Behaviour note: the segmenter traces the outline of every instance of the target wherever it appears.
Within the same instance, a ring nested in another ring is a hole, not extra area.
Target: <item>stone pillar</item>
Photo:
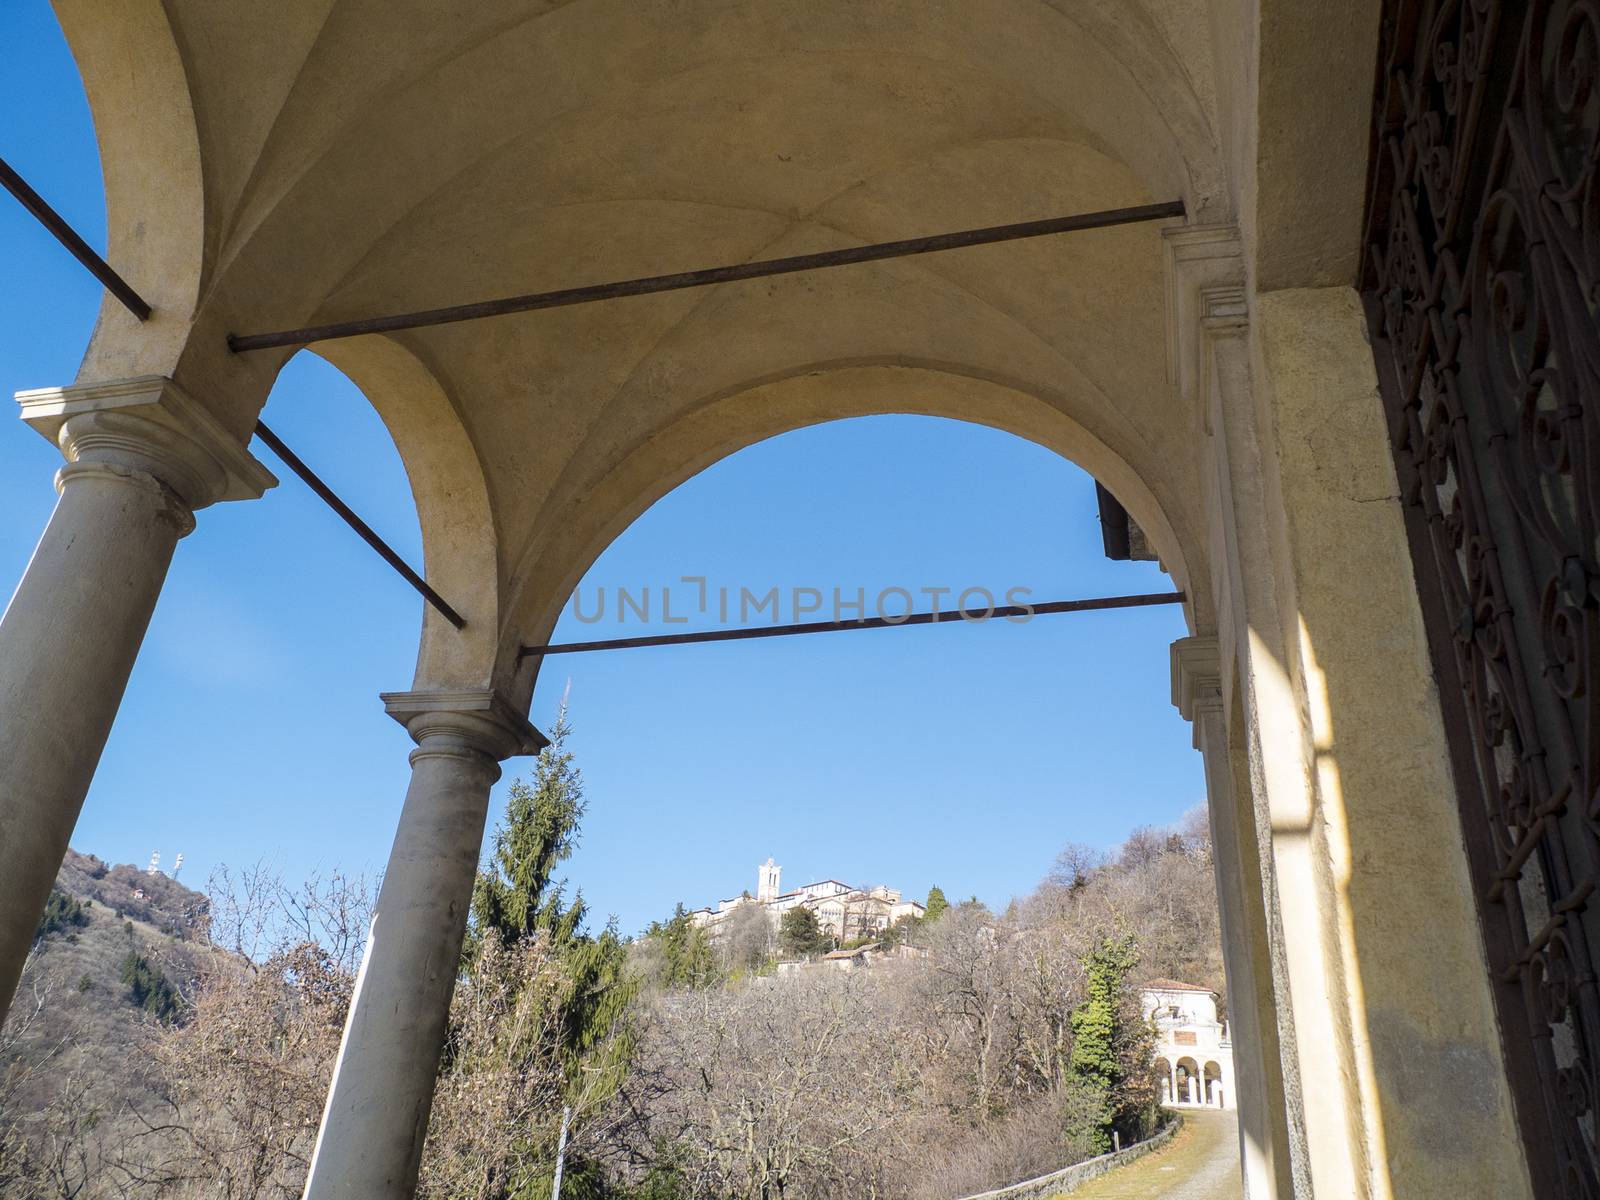
[[[1289,1166],[1288,1133],[1278,1045],[1272,1023],[1272,984],[1252,803],[1235,781],[1225,715],[1217,641],[1210,637],[1188,637],[1172,644],[1172,701],[1192,724],[1194,743],[1204,762],[1228,997],[1235,1077],[1243,1082],[1234,1089],[1245,1192],[1247,1200],[1274,1200],[1294,1194]]]
[[[115,383],[24,392],[17,396],[25,420],[59,445],[68,462],[56,476],[59,501],[0,623],[0,887],[0,1017],[9,1005],[28,949],[113,722],[178,541],[194,527],[193,511],[220,500],[254,498],[277,481],[232,436],[166,378],[148,377]]]
[[[1229,417],[1253,421],[1266,460],[1259,500],[1237,511],[1262,532],[1266,577],[1254,581],[1253,613],[1239,657],[1258,717],[1268,835],[1277,873],[1308,1132],[1312,1132],[1312,1080],[1323,1095],[1310,1148],[1316,1193],[1377,1199],[1393,1195],[1426,1200],[1478,1193],[1508,1200],[1534,1195],[1513,1113],[1443,725],[1385,422],[1358,297],[1346,287],[1262,294],[1255,297],[1248,411]],[[1358,1174],[1347,1187],[1322,1169],[1344,1138]],[[1310,1067],[1317,1041],[1338,1045],[1340,1078]],[[1323,1098],[1341,1101],[1342,1122]]]
[[[378,899],[306,1185],[306,1200],[385,1200],[410,1196],[414,1189],[481,848],[491,786],[499,777],[502,758],[539,751],[547,740],[493,691],[441,693],[392,693],[383,697],[388,712],[408,729],[418,746],[410,756],[413,772]]]

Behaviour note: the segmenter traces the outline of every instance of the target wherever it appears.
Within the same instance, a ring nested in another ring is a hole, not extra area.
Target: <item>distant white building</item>
[[[1217,1017],[1217,995],[1209,989],[1172,980],[1158,979],[1148,982],[1142,992],[1142,1006],[1145,1017],[1153,1022],[1157,1031],[1156,1064],[1162,1103],[1171,1106],[1203,1106],[1233,1109],[1236,1105],[1231,1039],[1226,1024]]]
[[[713,932],[734,913],[748,905],[760,905],[775,929],[785,912],[797,906],[813,910],[820,925],[841,942],[879,935],[903,916],[924,916],[925,908],[919,901],[903,900],[901,891],[881,885],[860,889],[833,879],[812,883],[789,892],[781,891],[781,868],[771,857],[758,867],[758,887],[754,896],[747,892],[733,898],[721,900],[715,909],[706,906],[689,914],[696,924]]]

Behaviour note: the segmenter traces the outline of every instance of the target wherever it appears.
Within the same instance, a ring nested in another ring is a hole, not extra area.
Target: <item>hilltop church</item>
[[[903,900],[901,891],[882,885],[865,888],[853,887],[833,879],[811,883],[789,892],[781,891],[781,868],[771,857],[758,868],[758,889],[753,897],[747,890],[735,898],[720,900],[715,909],[706,906],[690,914],[696,925],[715,934],[719,926],[746,905],[760,905],[775,929],[786,911],[800,906],[814,911],[820,926],[841,943],[881,933],[904,916],[923,917],[926,906],[914,900]]]

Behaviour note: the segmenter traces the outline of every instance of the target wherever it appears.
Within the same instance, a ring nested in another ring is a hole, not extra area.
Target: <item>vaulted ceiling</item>
[[[58,0],[58,11],[84,73],[105,159],[112,260],[159,308],[147,326],[108,306],[84,364],[85,379],[168,373],[244,437],[287,351],[231,355],[224,336],[1181,197],[1195,220],[1226,218],[1207,7],[1201,0],[421,0],[307,0],[266,6],[251,0]],[[1181,449],[1190,430],[1166,383],[1159,228],[1136,226],[420,330],[315,347],[349,372],[391,424],[417,492],[432,576],[483,593],[474,603],[497,648],[537,631],[605,540],[669,486],[740,444],[813,420],[865,410],[940,411],[1014,428],[1074,454],[1124,492],[1138,481],[1175,523],[1194,486]]]

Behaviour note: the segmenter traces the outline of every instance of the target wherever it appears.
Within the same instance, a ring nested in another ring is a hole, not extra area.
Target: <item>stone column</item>
[[[58,504],[0,623],[0,879],[0,1014],[9,1006],[28,949],[113,722],[178,541],[194,527],[193,511],[220,500],[254,498],[277,481],[232,436],[167,378],[147,377],[122,382],[19,393],[23,419],[59,445],[68,462],[57,475]]]
[[[1293,1195],[1280,1059],[1272,1016],[1272,986],[1252,802],[1236,783],[1225,716],[1217,641],[1210,637],[1190,637],[1172,644],[1173,702],[1193,726],[1194,746],[1201,752],[1204,764],[1228,996],[1235,1079],[1244,1083],[1233,1090],[1238,1113],[1242,1169],[1247,1200],[1275,1200]]]
[[[410,756],[413,772],[383,881],[306,1184],[306,1200],[388,1200],[413,1194],[484,832],[490,789],[499,776],[502,758],[539,751],[547,740],[493,691],[443,693],[395,693],[382,696],[388,712],[408,729],[418,746]]]

